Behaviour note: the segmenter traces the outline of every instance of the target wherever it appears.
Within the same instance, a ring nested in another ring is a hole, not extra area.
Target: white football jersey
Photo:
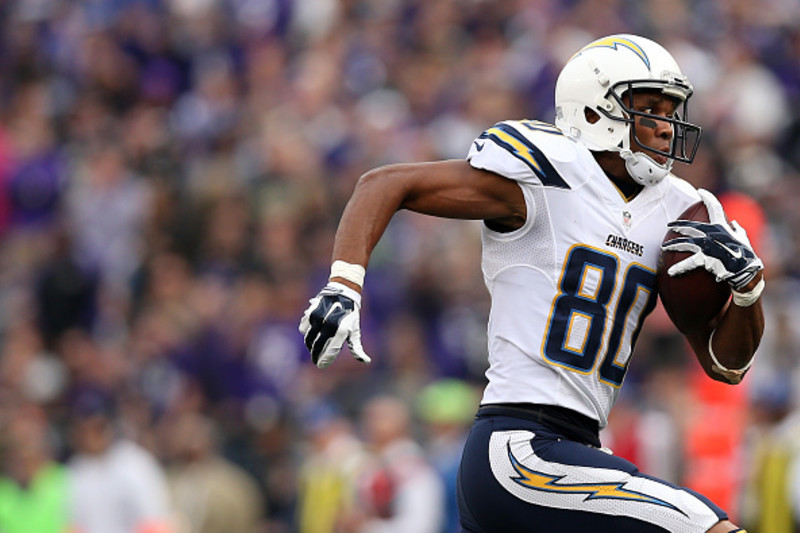
[[[475,139],[467,158],[473,167],[488,170],[516,181],[524,192],[528,219],[520,229],[503,234],[482,226],[483,250],[482,269],[492,302],[488,328],[489,370],[483,404],[528,402],[564,406],[597,420],[603,428],[622,385],[635,342],[646,316],[656,306],[656,270],[667,225],[700,198],[693,186],[671,174],[656,186],[647,187],[628,202],[596,162],[588,149],[550,124],[525,120],[500,122]]]

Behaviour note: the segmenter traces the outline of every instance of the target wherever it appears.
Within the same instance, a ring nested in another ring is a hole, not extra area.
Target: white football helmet
[[[583,142],[592,151],[617,151],[625,161],[628,172],[635,181],[646,186],[658,184],[670,171],[674,160],[690,163],[694,158],[701,135],[700,127],[686,121],[686,104],[693,91],[692,86],[683,74],[671,54],[654,41],[635,35],[621,34],[601,38],[585,46],[570,59],[559,74],[555,89],[556,124],[564,133]],[[635,89],[656,89],[679,100],[679,105],[673,117],[657,116],[631,109],[632,94]],[[674,130],[670,152],[656,150],[641,143],[636,135],[635,115],[669,122]],[[631,151],[631,136],[640,147],[668,157],[666,165],[661,165],[645,153]],[[587,119],[585,108],[593,110],[601,118],[593,123]]]

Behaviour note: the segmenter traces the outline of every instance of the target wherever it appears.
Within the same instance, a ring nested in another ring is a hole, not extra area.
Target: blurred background
[[[0,3],[0,533],[455,532],[455,474],[462,443],[484,386],[487,297],[479,266],[479,224],[398,213],[373,255],[367,275],[363,317],[364,343],[375,362],[363,367],[345,353],[323,373],[310,364],[296,327],[303,310],[327,279],[335,226],[359,175],[380,164],[464,157],[473,138],[499,120],[528,118],[552,121],[554,80],[568,56],[598,36],[627,31],[655,39],[671,51],[695,86],[688,117],[705,129],[700,153],[692,166],[676,165],[675,173],[720,195],[729,214],[744,225],[767,266],[766,333],[747,381],[735,388],[708,381],[660,307],[647,321],[622,395],[602,440],[618,454],[636,462],[644,472],[703,491],[752,532],[794,532],[800,523],[800,371],[800,102],[800,3],[793,0],[10,0]]]

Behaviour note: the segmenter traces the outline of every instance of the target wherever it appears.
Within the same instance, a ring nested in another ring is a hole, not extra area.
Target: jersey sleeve
[[[515,181],[530,184],[570,188],[551,163],[541,148],[536,145],[533,132],[540,128],[539,123],[523,121],[505,121],[496,124],[482,133],[479,137],[474,140],[467,156],[467,161],[475,168],[490,171]]]

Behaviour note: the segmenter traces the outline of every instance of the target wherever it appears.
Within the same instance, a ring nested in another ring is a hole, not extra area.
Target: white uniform
[[[571,409],[597,420],[602,428],[617,397],[642,323],[656,303],[655,275],[667,224],[700,199],[694,187],[671,174],[658,185],[644,188],[633,200],[627,201],[596,162],[590,151],[549,124],[533,121],[504,121],[485,131],[473,144],[467,159],[473,167],[488,170],[516,181],[524,192],[528,216],[523,228],[504,234],[483,227],[483,272],[492,301],[488,332],[490,368],[482,404],[523,402],[556,405]]]

